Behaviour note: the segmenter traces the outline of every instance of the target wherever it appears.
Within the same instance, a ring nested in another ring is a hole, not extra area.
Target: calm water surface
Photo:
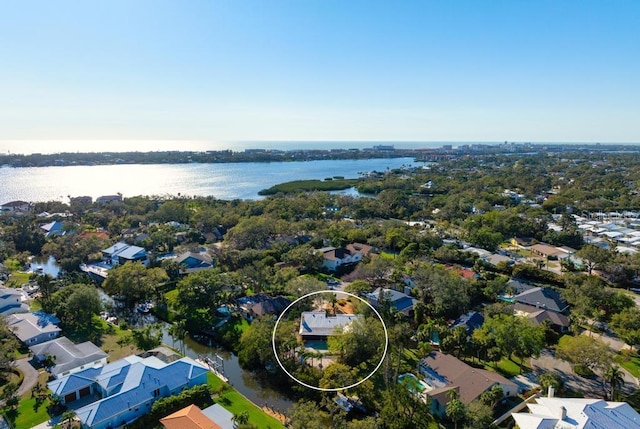
[[[258,163],[134,165],[84,166],[18,168],[0,167],[0,203],[16,200],[37,201],[68,201],[68,196],[98,196],[120,193],[125,197],[144,195],[186,195],[209,196],[224,200],[241,199],[259,199],[258,191],[277,184],[294,180],[319,179],[336,176],[355,179],[360,173],[398,168],[407,165],[416,166],[412,158],[393,158],[395,159],[335,160],[300,162]]]

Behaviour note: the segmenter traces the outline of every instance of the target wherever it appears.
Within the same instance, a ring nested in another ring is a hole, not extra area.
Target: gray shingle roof
[[[561,297],[559,293],[552,289],[548,288],[535,287],[521,293],[514,297],[515,301],[521,303],[531,305],[539,308],[557,312],[559,313],[564,311],[568,308],[568,304]]]
[[[75,368],[95,362],[108,357],[108,354],[103,351],[91,342],[86,342],[76,345],[66,337],[62,337],[30,347],[30,349],[38,358],[43,359],[47,355],[55,356],[55,361],[56,365],[52,368],[51,373],[56,376]]]

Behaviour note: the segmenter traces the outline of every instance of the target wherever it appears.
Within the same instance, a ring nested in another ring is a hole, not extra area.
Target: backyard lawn
[[[640,358],[637,354],[633,354],[626,352],[616,355],[615,360],[617,363],[631,373],[636,378],[640,377]]]
[[[7,282],[5,286],[12,288],[20,288],[24,283],[28,283],[31,273],[15,271],[11,273]]]
[[[16,410],[6,412],[5,414],[8,420],[12,422],[15,429],[28,429],[50,419],[47,409],[49,402],[48,398],[39,406],[37,410],[34,407],[36,400],[32,396],[30,390],[21,397]],[[48,374],[43,371],[39,373],[38,381],[44,385],[48,380]]]
[[[284,425],[275,418],[268,415],[261,409],[213,374],[209,372],[208,376],[208,385],[215,391],[219,390],[223,385],[224,387],[220,397],[216,398],[216,402],[235,415],[239,414],[246,410],[249,414],[249,423],[256,425],[259,428],[265,428],[269,427],[273,429],[284,428]]]

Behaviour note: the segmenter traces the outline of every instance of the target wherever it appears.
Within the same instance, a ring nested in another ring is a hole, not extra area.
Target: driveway
[[[15,367],[22,371],[24,377],[22,382],[17,392],[17,396],[21,396],[30,391],[33,386],[37,383],[38,379],[38,372],[29,362],[30,358],[25,358],[15,361]]]
[[[592,378],[585,378],[578,375],[574,372],[571,364],[563,359],[556,358],[553,351],[546,349],[541,352],[539,358],[531,358],[531,366],[536,377],[545,372],[554,372],[559,375],[564,382],[565,386],[570,390],[583,393],[587,397],[602,398],[605,393],[603,387],[602,380],[600,376]],[[626,393],[633,393],[637,387],[637,379],[621,367],[624,375],[624,384],[621,390]]]
[[[631,347],[624,342],[624,341],[605,332],[601,334],[586,330],[580,333],[583,335],[590,336],[608,345],[614,351],[618,352],[624,349],[630,349]]]

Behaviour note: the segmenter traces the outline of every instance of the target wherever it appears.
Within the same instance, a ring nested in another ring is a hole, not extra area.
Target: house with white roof
[[[324,311],[314,312],[302,312],[299,333],[304,340],[326,340],[329,336],[334,335],[337,328],[345,328],[350,325],[353,321],[363,316],[352,314],[343,314],[329,315]]]
[[[624,402],[608,402],[601,399],[542,397],[528,404],[529,413],[511,413],[520,429],[589,429],[593,428],[620,429],[640,428],[640,415],[628,404]]]
[[[13,201],[5,203],[0,206],[0,212],[21,213],[27,213],[31,211],[33,207],[32,203],[24,201],[19,200]]]
[[[355,264],[361,261],[363,257],[369,255],[373,249],[372,246],[359,243],[351,243],[344,248],[326,247],[318,250],[323,254],[323,267],[330,271],[334,271],[338,269],[338,267]]]
[[[29,310],[29,306],[22,302],[22,298],[23,294],[19,291],[15,289],[7,288],[0,287],[0,316],[8,316],[12,314],[19,313],[27,313]]]
[[[86,368],[104,366],[107,362],[108,354],[89,341],[79,344],[75,344],[66,337],[62,337],[29,347],[37,361],[43,362],[49,356],[55,356],[55,365],[48,370],[55,378],[59,378],[74,373],[84,370]]]
[[[39,344],[53,339],[57,337],[61,330],[57,325],[60,321],[54,316],[40,311],[32,313],[12,314],[5,319],[9,327],[20,341],[29,346]]]
[[[143,358],[139,356],[130,356],[98,368],[90,368],[71,374],[48,383],[49,389],[68,407],[74,409],[84,428],[101,429],[114,428],[129,424],[150,411],[152,405],[156,400],[180,393],[183,389],[206,383],[209,370],[191,359],[186,357],[167,363],[154,356]]]

